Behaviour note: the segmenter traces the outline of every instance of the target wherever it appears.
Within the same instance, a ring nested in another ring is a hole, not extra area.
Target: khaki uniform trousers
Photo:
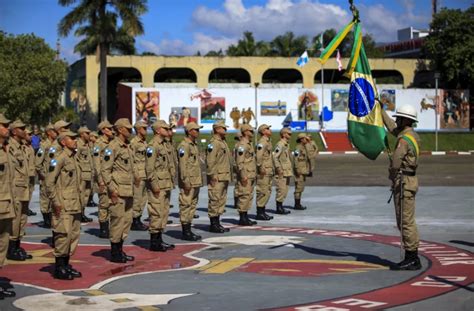
[[[146,204],[147,198],[146,187],[146,183],[144,179],[141,179],[139,184],[138,186],[134,185],[133,209],[133,218],[138,218],[142,216],[143,211]]]
[[[282,203],[284,202],[288,193],[290,181],[290,177],[279,177],[278,175],[274,178],[276,178],[276,201]]]
[[[92,193],[92,181],[88,180],[82,180],[81,183],[82,192],[83,200],[81,205],[82,211],[83,214],[86,206],[89,201],[90,194]]]
[[[9,243],[9,237],[12,231],[12,218],[9,218],[5,219],[0,219],[0,267],[2,267],[4,263],[6,256]]]
[[[34,192],[35,182],[35,176],[30,176],[29,179],[29,201],[31,201],[33,192]]]
[[[171,190],[161,190],[157,199],[151,190],[148,190],[148,213],[150,218],[149,225],[149,233],[157,233],[161,232],[165,229],[167,224],[170,206],[170,200]]]
[[[40,209],[41,213],[49,213],[52,211],[51,208],[51,204],[46,192],[45,180],[41,180],[40,183]]]
[[[79,213],[69,214],[62,212],[57,218],[54,212],[52,217],[54,225],[54,249],[53,253],[55,257],[61,257],[72,256],[76,249],[79,242],[80,232],[81,228],[80,227],[81,214]]]
[[[16,216],[13,218],[12,223],[12,233],[10,236],[10,240],[16,241],[21,239],[25,234],[25,227],[27,223],[28,201],[15,201],[14,204],[15,212]]]
[[[406,251],[414,251],[418,249],[419,243],[419,236],[415,219],[415,200],[416,192],[404,189],[403,212],[401,216],[401,201],[400,194],[401,190],[399,186],[395,188],[394,196],[394,200],[395,210],[397,222],[397,227],[401,230],[401,226],[400,220],[403,224],[402,232],[403,236],[403,246]]]
[[[218,181],[213,187],[209,182],[208,187],[208,195],[209,199],[208,204],[208,217],[216,217],[222,215],[224,211],[227,200],[227,193],[229,181]],[[234,192],[235,194],[235,189]]]
[[[236,184],[239,188],[239,195],[237,198],[237,206],[238,212],[247,212],[251,209],[253,201],[254,195],[255,182],[256,182],[255,178],[249,178],[246,186],[243,186],[240,181]]]
[[[301,199],[301,196],[305,188],[306,175],[299,175],[299,176],[294,178],[295,184],[294,198],[297,199]]]
[[[98,218],[99,222],[106,222],[109,220],[109,216],[110,200],[107,192],[99,192],[99,201],[98,214]]]
[[[257,207],[265,207],[267,204],[270,198],[272,189],[272,184],[273,176],[271,175],[265,175],[263,176],[257,175],[256,190],[256,199]]]
[[[110,204],[109,210],[110,214],[110,241],[113,243],[119,243],[127,238],[129,233],[132,222],[133,206],[133,197],[121,197],[119,196],[116,204]]]
[[[184,190],[185,189],[180,189],[179,200],[180,223],[184,224],[191,224],[195,213],[198,202],[199,197],[200,187],[192,187],[187,195]]]

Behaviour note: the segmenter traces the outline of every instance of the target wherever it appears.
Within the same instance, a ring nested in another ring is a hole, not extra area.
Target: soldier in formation
[[[130,144],[132,151],[134,168],[139,179],[134,188],[133,211],[133,217],[131,230],[138,231],[145,231],[149,228],[142,223],[141,219],[147,200],[145,182],[146,184],[146,174],[145,167],[147,143],[146,139],[147,129],[147,124],[143,121],[137,121],[134,126],[136,135],[131,141]]]
[[[258,127],[258,132],[261,136],[256,147],[257,180],[256,191],[257,214],[256,219],[267,221],[273,219],[273,216],[266,214],[266,206],[270,198],[271,194],[272,183],[274,175],[274,171],[272,154],[273,150],[271,139],[272,133],[269,125],[263,124]]]
[[[79,138],[77,140],[77,150],[76,155],[78,162],[80,170],[81,184],[81,194],[83,198],[81,201],[81,222],[87,223],[88,222],[92,222],[92,219],[86,216],[85,211],[88,202],[92,192],[93,172],[93,163],[91,151],[90,146],[90,130],[85,126],[78,129]]]

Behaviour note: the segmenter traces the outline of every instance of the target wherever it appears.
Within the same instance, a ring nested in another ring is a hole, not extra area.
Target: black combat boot
[[[257,212],[256,219],[258,220],[262,220],[267,221],[273,219],[274,217],[267,214],[266,215],[265,208],[266,207],[257,207]]]
[[[158,233],[151,233],[150,236],[150,246],[149,250],[152,251],[165,252],[169,249],[163,244],[162,237],[162,233],[160,232]]]
[[[27,212],[27,216],[36,216],[37,214],[37,213],[33,211],[29,208],[28,208]]]
[[[198,214],[194,214],[193,217],[194,219],[198,219],[200,216]]]
[[[131,228],[132,231],[145,231],[149,228],[141,222],[140,217],[141,216],[133,218]]]
[[[276,205],[276,213],[279,214],[286,215],[291,213],[291,212],[284,209],[283,206],[283,202],[278,202],[277,200]]]
[[[120,243],[115,243],[111,242],[111,257],[110,261],[116,263],[125,263],[127,262],[126,258],[122,255],[122,252],[120,247]]]
[[[26,260],[26,259],[17,248],[17,246],[16,241],[14,241],[10,240],[9,242],[7,254],[7,259],[17,261],[22,261]]]
[[[7,290],[6,288],[0,287],[0,299],[16,297],[16,293],[15,292],[11,290]]]
[[[128,261],[134,261],[134,256],[128,255],[123,251],[123,245],[124,241],[122,240],[120,243],[120,250],[122,254],[123,257]]]
[[[210,223],[209,232],[218,233],[222,233],[226,232],[222,229],[220,227],[218,224],[217,219],[219,218],[215,217],[210,217]]]
[[[103,238],[108,239],[109,237],[108,222],[99,222],[100,228],[99,234],[99,238]]]
[[[201,240],[201,236],[194,234],[191,229],[191,224],[182,224],[182,240],[191,241],[196,241]]]
[[[239,221],[239,225],[242,226],[252,226],[253,224],[252,220],[251,222],[247,215],[247,212],[239,212],[239,217],[240,215]]]
[[[418,256],[418,254],[417,250],[413,251],[406,251],[404,260],[398,263],[391,267],[391,270],[398,270],[396,271],[403,270],[407,270],[411,271],[415,270],[419,270],[422,268],[420,260]]]
[[[72,267],[73,266],[69,264],[70,258],[70,256],[64,257],[65,259],[65,267],[68,273],[69,272],[74,278],[78,278],[83,276],[82,275],[81,272],[78,271]]]
[[[20,246],[21,242],[21,240],[17,240],[16,243],[16,247],[18,251],[21,255],[22,256],[26,259],[32,259],[33,257],[33,256],[29,254]]]
[[[92,194],[91,196],[90,194],[89,199],[87,205],[89,207],[97,207],[98,205],[94,202]]]
[[[246,218],[248,222],[249,222],[253,225],[256,225],[257,223],[257,222],[250,219],[247,212],[246,211],[245,216]]]
[[[88,217],[83,213],[82,212],[81,219],[81,223],[88,223],[93,221],[93,219]]]
[[[295,197],[295,202],[294,209],[297,210],[305,210],[308,208],[306,207],[301,205],[301,199],[296,199]]]
[[[54,275],[53,273],[54,278],[64,280],[73,280],[74,278],[72,274],[70,273],[66,267],[66,258],[64,257],[56,257],[55,260],[55,266]]]
[[[42,213],[43,219],[43,228],[45,228],[50,229],[51,227],[51,213]]]
[[[226,228],[221,225],[220,220],[220,216],[217,216],[217,223],[220,228],[224,230],[224,232],[228,232],[231,230],[228,228]]]

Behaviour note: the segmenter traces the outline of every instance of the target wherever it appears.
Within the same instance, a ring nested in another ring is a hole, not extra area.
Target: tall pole
[[[324,131],[324,64],[322,64],[321,67],[321,87],[322,91],[321,102],[321,126],[320,131]],[[321,35],[321,46],[320,50],[321,54],[322,54],[324,50],[323,35],[322,33]]]
[[[255,114],[254,112],[255,118],[255,128],[258,129],[258,121],[257,117],[258,113],[257,114],[258,104],[258,91],[259,82],[255,82],[254,84],[255,88]],[[257,135],[254,135],[254,141],[256,144],[257,136]]]
[[[438,106],[439,102],[438,95],[438,81],[441,73],[435,72],[435,108],[434,106],[435,114],[435,151],[438,151]]]

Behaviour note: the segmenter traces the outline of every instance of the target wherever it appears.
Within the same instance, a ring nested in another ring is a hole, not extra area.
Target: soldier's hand
[[[313,177],[313,173],[311,170],[308,174],[308,177]]]
[[[61,205],[54,205],[53,211],[56,217],[59,218],[61,213],[62,207]]]
[[[210,183],[213,188],[217,183],[218,181],[216,177],[214,175],[212,178],[211,176]]]
[[[260,177],[264,177],[266,172],[265,173],[265,169],[264,168],[260,168],[259,171],[259,173]]]
[[[160,192],[160,188],[156,187],[158,188],[156,188],[152,190],[153,194],[155,197],[156,198],[158,199],[159,197]]]
[[[242,186],[246,187],[248,184],[248,178],[242,178],[241,181]]]
[[[276,172],[279,177],[283,177],[283,172],[279,167],[276,171]]]
[[[105,191],[105,184],[101,183],[99,185],[99,192],[102,193]]]
[[[110,193],[110,198],[113,205],[114,203],[114,205],[118,203],[118,193],[115,191],[114,191]]]
[[[140,177],[135,177],[134,180],[134,184],[137,188],[140,184],[140,180],[141,181]]]
[[[45,176],[43,174],[39,173],[38,174],[38,179],[42,181],[46,180],[45,179]]]

